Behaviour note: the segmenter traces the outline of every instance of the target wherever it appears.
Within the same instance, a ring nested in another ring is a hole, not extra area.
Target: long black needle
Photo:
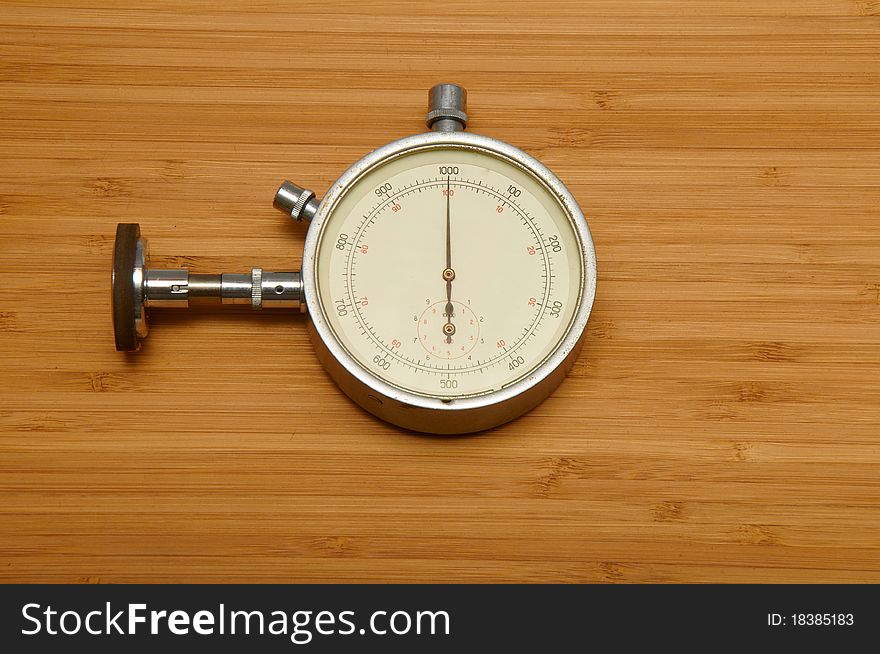
[[[450,178],[447,176],[446,203],[446,271],[452,271],[451,252],[451,222],[450,199],[451,193],[450,182]],[[450,275],[446,282],[447,303],[446,304],[447,324],[451,324],[454,307],[451,300],[452,294],[452,279]],[[452,342],[452,334],[447,334],[446,341],[448,345]]]

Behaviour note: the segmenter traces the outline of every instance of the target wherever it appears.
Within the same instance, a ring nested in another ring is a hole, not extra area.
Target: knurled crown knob
[[[467,125],[468,117],[466,112],[467,108],[467,91],[461,86],[451,83],[444,83],[433,86],[429,91],[428,96],[429,111],[426,116],[426,126],[435,131],[462,131]]]
[[[276,192],[273,202],[273,206],[284,213],[288,214],[291,219],[298,221],[311,220],[317,210],[318,204],[313,191],[299,186],[289,181],[285,180]]]

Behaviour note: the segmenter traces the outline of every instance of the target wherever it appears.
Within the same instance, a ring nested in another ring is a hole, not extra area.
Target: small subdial
[[[427,307],[418,320],[418,340],[427,353],[442,359],[451,360],[466,356],[479,342],[479,317],[466,305],[457,301],[452,301],[453,311],[451,316],[446,313],[446,300],[434,303]]]

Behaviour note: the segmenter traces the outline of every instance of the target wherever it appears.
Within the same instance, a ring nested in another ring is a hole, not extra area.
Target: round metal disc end
[[[136,351],[140,346],[140,340],[146,336],[147,328],[143,289],[144,272],[146,261],[146,243],[140,236],[139,223],[119,223],[117,227],[114,249],[112,269],[112,310],[116,349],[120,351]]]

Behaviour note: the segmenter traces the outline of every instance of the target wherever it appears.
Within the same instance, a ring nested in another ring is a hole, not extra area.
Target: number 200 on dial
[[[378,165],[359,178],[341,198],[326,225],[318,247],[316,286],[326,321],[340,344],[361,367],[394,387],[420,395],[451,399],[491,393],[528,376],[553,353],[567,332],[581,297],[584,274],[580,241],[569,216],[549,189],[530,173],[490,151],[442,147],[408,153]]]

